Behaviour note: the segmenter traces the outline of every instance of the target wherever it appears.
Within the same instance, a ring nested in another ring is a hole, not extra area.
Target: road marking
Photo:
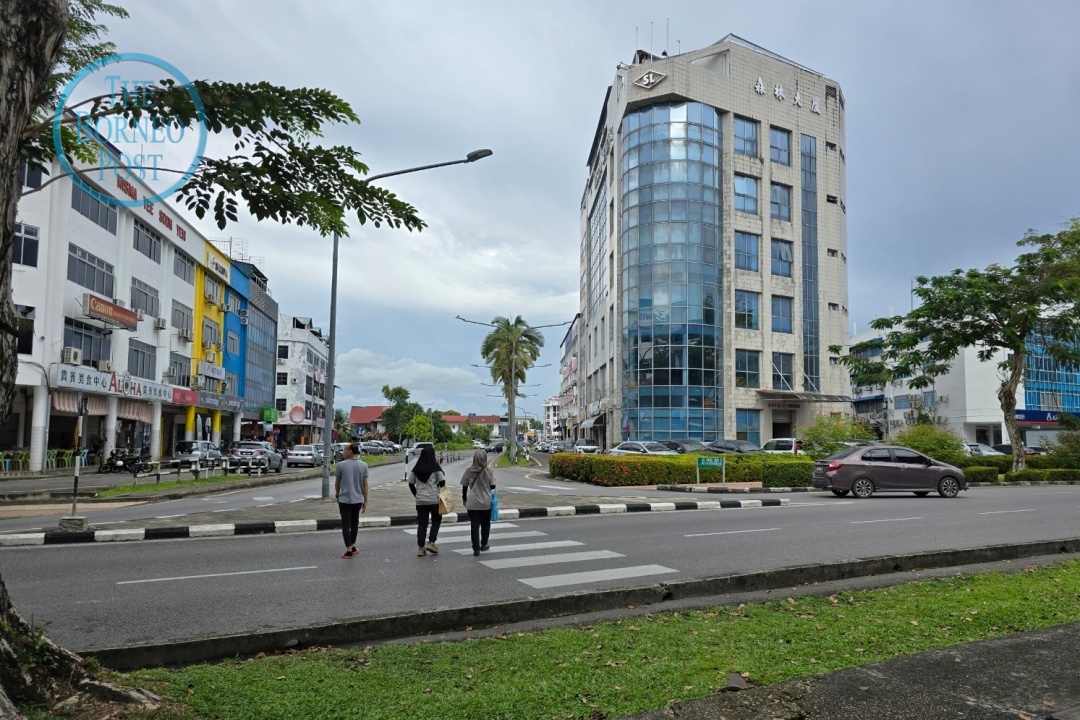
[[[503,539],[529,537],[538,537],[545,536],[546,533],[535,531],[523,531],[521,532],[497,533],[492,533],[490,537],[493,541]],[[452,537],[440,539],[439,543],[445,544],[452,543],[464,543],[471,542],[471,537]]]
[[[539,487],[549,489],[560,490],[564,490],[569,489],[565,486],[540,485]]]
[[[850,521],[850,524],[868,524],[882,522],[904,521],[924,519],[921,517],[908,517],[906,518],[882,519],[878,520],[856,521]]]
[[[765,529],[756,529],[736,531],[719,532],[695,534],[689,534],[683,537],[701,537],[719,535],[726,535],[747,533],[764,532],[779,530],[781,528],[767,528]]]
[[[1033,493],[1033,495],[1048,495],[1067,494],[1071,494],[1073,491],[1058,491],[1054,492],[1045,492]]]
[[[579,541],[563,540],[559,541],[551,541],[531,543],[525,543],[510,545],[498,545],[483,552],[490,553],[515,552],[563,547],[580,546],[585,544]],[[454,550],[457,554],[468,555],[473,551],[469,548]]]
[[[501,486],[507,490],[512,490],[521,492],[540,493],[543,491],[536,488],[529,488],[517,486]]]
[[[1035,511],[1038,509],[1022,509],[1018,510],[996,511],[991,511],[978,513],[979,515],[1000,514],[1012,513],[1029,512]]]
[[[176,514],[174,515],[157,516],[153,519],[168,519],[180,517],[183,517],[187,514]]]
[[[501,569],[573,562],[626,557],[613,551],[601,550],[599,551],[587,551],[583,552],[508,558],[499,560],[481,561],[481,564],[493,569]]]
[[[226,573],[185,576],[181,576],[125,581],[118,581],[117,585],[137,584],[194,579],[199,579],[245,575],[286,572],[315,569],[319,566],[303,566],[297,567],[264,570],[242,571]]]
[[[210,498],[203,498],[203,501],[214,504],[226,504],[230,501],[226,500],[214,500]]]
[[[658,565],[644,565],[621,568],[614,568],[610,569],[519,579],[519,581],[534,588],[540,589],[597,582],[663,574],[676,573],[680,571]]]
[[[232,510],[228,508],[222,508],[224,509],[219,509],[213,510],[210,512],[215,513],[228,512]]]
[[[250,498],[256,502],[262,502],[271,501],[275,498],[269,497],[257,496]]]
[[[472,527],[467,523],[463,525],[458,524],[447,526],[440,527],[440,534],[451,533],[468,533]],[[493,525],[491,529],[496,530],[504,528],[517,528],[518,524],[499,522],[497,526]],[[407,534],[413,535],[417,532],[415,527],[410,529],[403,529],[402,531]]]
[[[788,507],[809,506],[828,506],[847,505],[854,504],[854,501],[843,501],[809,502],[791,502]]]
[[[321,495],[317,494],[313,494],[315,495],[306,495],[305,494],[304,499],[321,499]]]

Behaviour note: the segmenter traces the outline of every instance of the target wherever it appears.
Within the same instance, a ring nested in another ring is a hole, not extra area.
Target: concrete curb
[[[742,574],[607,590],[587,591],[546,598],[526,598],[489,604],[387,615],[296,628],[153,644],[77,650],[80,654],[96,657],[102,665],[122,672],[153,666],[187,664],[292,648],[359,643],[450,631],[468,626],[476,628],[553,617],[615,609],[629,605],[655,605],[677,600],[765,590],[874,575],[886,575],[914,570],[1002,561],[1028,557],[1080,552],[1080,538],[1026,543],[849,560]]]
[[[113,542],[262,534],[280,534],[332,530],[339,530],[342,522],[337,518],[217,524],[138,529],[91,530],[80,532],[48,531],[44,532],[0,535],[0,547]],[[570,506],[508,509],[500,509],[500,520],[587,515],[694,510],[712,510],[784,506],[790,502],[786,499],[700,501],[611,504],[590,504]],[[416,515],[399,515],[378,517],[360,517],[360,529],[368,528],[415,525]],[[443,516],[443,523],[468,522],[466,513],[449,513]]]
[[[658,491],[666,491],[688,493],[734,494],[757,493],[767,494],[774,493],[828,492],[824,489],[809,487],[792,487],[728,488],[723,486],[707,485],[662,485],[655,486]],[[996,483],[968,482],[968,488],[1038,486],[1065,485],[1078,485],[1080,481],[1014,481]]]

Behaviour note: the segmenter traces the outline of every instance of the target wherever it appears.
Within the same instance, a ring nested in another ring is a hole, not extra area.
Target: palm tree
[[[543,335],[518,316],[511,322],[507,317],[497,316],[492,321],[493,330],[484,338],[481,348],[481,355],[490,368],[493,381],[502,384],[508,407],[508,425],[511,430],[508,447],[511,463],[516,462],[515,400],[519,395],[517,389],[519,384],[525,381],[527,370],[534,365],[544,344]]]

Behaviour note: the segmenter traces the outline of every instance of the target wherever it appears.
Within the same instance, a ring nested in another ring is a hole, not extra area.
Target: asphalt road
[[[1080,524],[1080,487],[1024,487],[973,489],[952,500],[878,495],[864,502],[821,495],[794,496],[787,507],[539,519],[498,523],[493,530],[490,553],[473,558],[464,525],[448,525],[440,536],[441,555],[416,558],[414,528],[361,530],[358,559],[341,560],[342,542],[337,532],[3,549],[0,553],[0,570],[18,608],[37,622],[49,622],[49,635],[67,647],[83,650],[116,645],[235,633],[500,600],[559,595],[584,589],[622,587],[864,557],[1074,537]]]

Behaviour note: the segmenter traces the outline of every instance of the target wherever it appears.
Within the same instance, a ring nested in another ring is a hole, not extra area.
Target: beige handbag
[[[439,514],[442,515],[455,511],[456,507],[454,498],[450,488],[445,487],[439,490]]]

